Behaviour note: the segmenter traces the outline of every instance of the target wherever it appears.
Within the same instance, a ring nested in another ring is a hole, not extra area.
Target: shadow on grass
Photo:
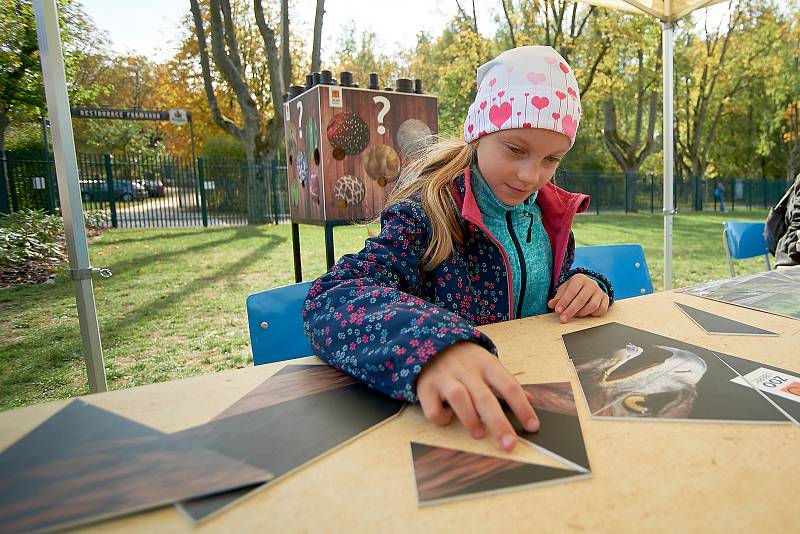
[[[161,251],[142,256],[137,256],[121,260],[115,263],[99,262],[98,266],[109,269],[116,274],[121,274],[133,269],[140,269],[159,260],[163,261],[177,258],[186,254],[222,246],[243,239],[268,237],[283,241],[287,239],[271,234],[265,234],[261,228],[252,226],[239,228],[230,236],[223,239],[218,239],[173,251]],[[58,275],[61,279],[56,285],[22,286],[9,288],[0,293],[0,305],[17,302],[16,293],[24,292],[26,305],[30,306],[40,304],[42,300],[50,301],[74,297],[71,283],[64,283],[65,272]],[[130,282],[125,279],[112,277],[99,282],[109,290],[113,290],[121,284]],[[119,241],[99,243],[95,246],[102,248],[119,243]],[[174,234],[175,237],[184,237],[195,232],[183,234]],[[137,241],[140,243],[144,240],[140,237]],[[151,239],[149,234],[147,240]],[[210,231],[215,232],[216,228]],[[230,227],[226,231],[230,232]]]
[[[230,236],[222,239],[218,239],[201,243],[188,247],[173,251],[158,251],[151,254],[129,258],[115,263],[110,263],[104,266],[114,272],[124,272],[133,268],[137,269],[152,263],[158,260],[164,261],[176,258],[190,253],[194,253],[202,250],[214,248],[230,243],[244,239],[260,237],[274,238],[282,240],[286,240],[272,234],[265,234],[256,227],[241,227]]]
[[[229,227],[221,227],[196,229],[189,231],[180,231],[182,227],[174,227],[159,233],[152,232],[152,229],[145,228],[140,230],[147,230],[147,241],[178,239],[201,234],[205,235],[229,231],[233,228]],[[119,244],[123,244],[131,242],[136,243],[141,243],[143,239],[141,235],[121,238],[114,237],[114,233],[121,230],[112,230],[103,237],[108,236],[109,240],[104,240],[98,241],[98,244],[104,245]],[[243,228],[259,228],[257,227],[240,227]],[[130,229],[121,229],[127,232]]]
[[[54,373],[66,373],[83,354],[78,333],[72,325],[54,325],[49,327],[37,329],[35,339],[31,336],[5,347],[3,351],[13,357],[3,363],[7,370],[0,378],[0,405],[6,405],[14,398],[22,395],[31,385],[44,383]],[[174,304],[191,300],[192,296],[221,280],[228,278],[231,273],[240,273],[260,259],[272,249],[287,240],[283,236],[266,235],[264,241],[237,261],[222,265],[212,274],[199,277],[172,291],[154,293],[153,298],[101,325],[101,336],[105,347],[112,347],[127,338],[131,332],[157,323],[165,316],[174,314]],[[196,250],[215,246],[242,237],[238,231],[233,237],[209,242],[190,248]],[[163,258],[163,255],[152,255],[135,261],[139,267],[145,266],[147,261]],[[47,343],[51,350],[45,353],[41,349],[42,343]],[[67,290],[71,289],[70,284],[64,284]],[[173,255],[189,251],[185,249]],[[172,306],[165,306],[164,302],[169,302]]]

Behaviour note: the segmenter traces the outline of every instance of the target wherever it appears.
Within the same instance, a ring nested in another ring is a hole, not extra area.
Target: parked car
[[[128,180],[114,180],[114,199],[129,202],[135,199],[142,199],[147,197],[148,193],[144,186],[136,182]],[[84,201],[104,201],[108,199],[108,192],[107,182],[101,179],[93,180],[81,180],[80,185],[82,197]]]
[[[157,179],[145,179],[138,182],[147,190],[148,196],[153,197],[161,197],[165,196],[165,185],[161,180]]]

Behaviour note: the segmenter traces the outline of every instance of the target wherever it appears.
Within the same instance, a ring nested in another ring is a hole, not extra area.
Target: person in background
[[[765,236],[769,249],[775,256],[775,269],[800,265],[800,175],[799,173],[784,195],[770,211],[765,224]]]
[[[719,212],[725,212],[724,201],[724,197],[726,189],[725,185],[721,181],[717,181],[715,186],[714,193],[714,197],[717,201],[719,205]]]

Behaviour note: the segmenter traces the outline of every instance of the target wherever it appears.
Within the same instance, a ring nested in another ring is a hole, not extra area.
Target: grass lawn
[[[90,244],[91,264],[113,270],[114,277],[95,281],[95,294],[110,390],[249,365],[251,360],[245,306],[246,295],[258,290],[294,282],[290,225],[203,229],[193,228],[116,230],[106,232]],[[62,274],[51,284],[0,289],[0,410],[88,393],[74,298],[69,280]],[[721,224],[724,219],[764,221],[766,211],[733,213],[689,213],[677,215],[674,226],[674,287],[728,277],[728,269],[721,241]],[[656,290],[662,288],[662,216],[647,214],[583,215],[575,222],[577,245],[635,242],[643,244]],[[304,280],[314,278],[324,271],[323,230],[319,227],[301,226]],[[340,254],[359,250],[368,234],[365,227],[335,228],[336,252]],[[753,259],[737,263],[739,273],[763,270],[763,260]]]

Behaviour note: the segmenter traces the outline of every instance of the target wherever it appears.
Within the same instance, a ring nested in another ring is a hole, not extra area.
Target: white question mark
[[[299,136],[302,140],[303,135],[302,126],[303,104],[302,101],[298,101],[297,103],[297,107],[299,111],[298,128],[299,126]]]
[[[377,119],[380,124],[377,128],[378,133],[382,135],[386,132],[386,128],[383,125],[383,120],[386,114],[390,111],[391,104],[387,97],[381,96],[376,96],[372,98],[374,103],[381,103],[382,107],[381,111],[377,114]]]

